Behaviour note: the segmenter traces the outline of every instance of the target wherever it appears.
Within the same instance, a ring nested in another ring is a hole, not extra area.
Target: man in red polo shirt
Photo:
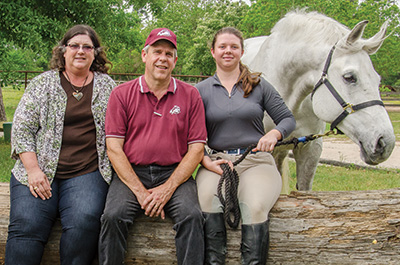
[[[176,248],[178,264],[202,265],[204,253],[203,226],[204,221],[198,201],[196,185],[191,175],[202,159],[206,135],[205,121],[203,104],[196,88],[176,79],[171,76],[177,60],[177,47],[175,34],[167,28],[160,28],[152,31],[148,37],[142,52],[142,59],[145,64],[145,74],[136,79],[118,86],[111,92],[106,115],[106,136],[107,152],[116,174],[114,176],[110,186],[102,220],[99,248],[99,256],[100,264],[118,265],[123,264],[129,225],[133,223],[136,216],[142,212],[151,217],[165,218],[165,214],[169,215],[175,223],[176,237]]]

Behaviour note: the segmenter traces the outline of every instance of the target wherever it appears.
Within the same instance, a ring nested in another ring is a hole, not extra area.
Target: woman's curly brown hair
[[[62,39],[57,46],[54,47],[52,51],[52,58],[50,62],[50,69],[57,69],[60,71],[65,71],[65,61],[64,54],[69,40],[77,35],[85,35],[89,36],[93,43],[94,47],[94,53],[95,57],[93,62],[89,70],[103,73],[107,73],[110,68],[109,65],[112,65],[110,61],[107,58],[103,47],[101,47],[100,40],[97,34],[94,29],[87,25],[80,24],[74,26],[67,31]]]

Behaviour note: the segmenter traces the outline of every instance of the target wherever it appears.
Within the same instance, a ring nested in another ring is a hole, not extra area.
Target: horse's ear
[[[351,32],[347,35],[346,40],[346,44],[350,45],[354,43],[362,37],[364,30],[369,21],[365,20],[360,22],[351,30]]]
[[[378,51],[378,50],[382,44],[386,37],[385,37],[388,25],[388,21],[386,21],[382,26],[379,32],[375,35],[369,39],[365,41],[363,48],[368,54],[373,54]]]

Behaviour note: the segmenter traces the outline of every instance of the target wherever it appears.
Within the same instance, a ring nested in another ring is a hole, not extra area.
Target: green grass
[[[24,92],[24,88],[22,85],[18,91],[18,89],[14,89],[10,87],[2,88],[3,98],[3,102],[4,102],[7,120],[8,122],[12,122],[12,119],[16,108]]]
[[[0,182],[9,182],[11,172],[10,172],[15,162],[15,161],[10,158],[10,152],[11,148],[9,142],[5,142],[3,138],[0,138]]]
[[[391,99],[391,100],[395,99],[399,99],[400,101],[400,92],[381,92],[381,98],[385,101],[387,99]]]
[[[387,100],[386,101],[384,100],[383,99],[385,105],[386,104],[394,104],[399,105],[400,104],[400,100],[389,100],[391,101]]]
[[[396,140],[399,141],[400,139],[400,112],[390,112],[388,113],[392,123],[396,137]]]
[[[25,88],[21,85],[20,90],[11,88],[12,87],[2,88],[3,100],[5,107],[7,122],[12,122],[13,116],[16,108],[22,96]],[[14,160],[10,158],[11,147],[9,142],[4,142],[4,138],[0,138],[0,182],[9,182],[10,176],[10,172],[15,162]],[[3,127],[3,122],[0,122],[1,129]]]
[[[342,167],[327,165],[319,163],[313,183],[313,191],[339,191],[362,190],[375,190],[396,188],[400,187],[400,170],[394,169],[378,169],[362,168],[354,166]],[[296,190],[295,185],[296,185],[295,162],[291,161],[289,163],[290,175],[289,184],[290,190]]]

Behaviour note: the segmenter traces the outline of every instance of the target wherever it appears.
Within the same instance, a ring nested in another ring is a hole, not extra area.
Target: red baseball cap
[[[156,41],[161,40],[167,40],[171,42],[173,44],[175,48],[177,48],[176,35],[170,30],[166,28],[159,28],[152,30],[147,39],[144,46],[145,48],[147,45],[151,45],[155,43]]]

